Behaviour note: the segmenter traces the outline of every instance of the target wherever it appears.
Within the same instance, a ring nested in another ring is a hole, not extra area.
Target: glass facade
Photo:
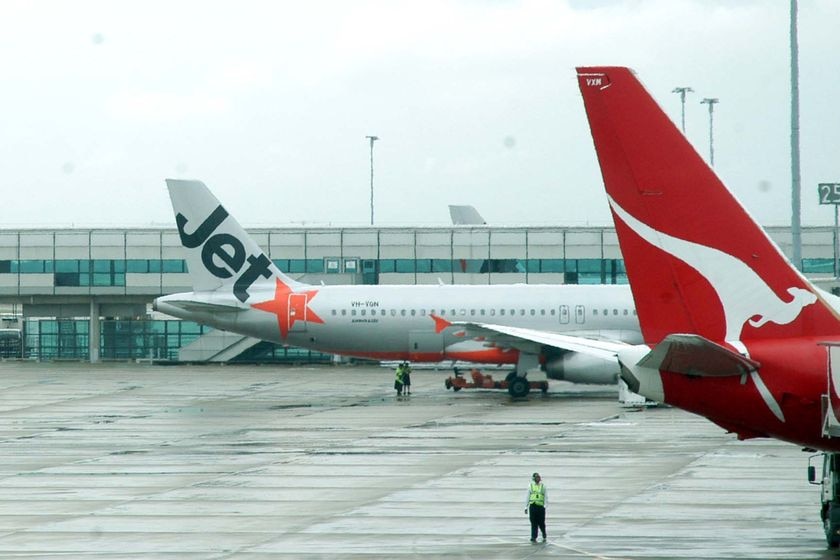
[[[23,336],[24,342],[23,357],[41,360],[73,359],[78,360],[89,359],[88,345],[89,341],[89,321],[85,319],[69,319],[39,320],[29,319],[24,322]]]
[[[466,273],[481,274],[504,273],[566,273],[566,283],[606,284],[627,283],[622,259],[559,259],[555,258],[537,259],[514,258],[502,259],[439,259],[363,259],[362,264],[362,274],[395,273]],[[126,286],[126,273],[141,274],[187,273],[186,261],[177,259],[101,260],[12,260],[0,261],[0,274],[39,274],[50,273],[54,275],[54,285],[58,287],[92,287]],[[272,259],[280,270],[290,274],[320,274],[326,272],[325,259]],[[802,259],[813,272],[822,272],[833,267],[833,259]]]
[[[169,320],[101,320],[100,325],[100,358],[104,360],[147,360],[177,361],[179,349],[212,329],[189,321]],[[4,337],[0,334],[0,353],[4,357],[21,357],[26,359],[51,360],[89,360],[89,321],[85,319],[26,319],[23,326],[23,348],[20,347],[20,335]],[[331,356],[327,354],[263,342],[236,358],[234,362],[276,362],[280,363],[297,362],[330,362]]]

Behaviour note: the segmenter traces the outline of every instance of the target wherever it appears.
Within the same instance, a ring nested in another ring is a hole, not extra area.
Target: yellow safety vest
[[[529,504],[532,504],[540,506],[544,506],[545,502],[545,489],[542,483],[537,484],[531,481],[530,485],[530,489]]]

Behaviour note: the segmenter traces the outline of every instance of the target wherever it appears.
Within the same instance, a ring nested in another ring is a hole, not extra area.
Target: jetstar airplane
[[[727,189],[627,68],[591,67],[576,71],[642,330],[645,344],[617,350],[623,378],[636,393],[702,415],[742,438],[772,437],[826,452],[824,465],[822,517],[830,546],[840,544],[840,479],[838,475],[840,440],[840,321],[838,298],[816,288],[797,271]]]
[[[376,285],[318,286],[299,283],[281,272],[201,181],[166,180],[194,291],[156,298],[153,308],[166,314],[256,338],[336,354],[377,359],[425,361],[461,360],[479,363],[516,364],[516,373],[509,376],[509,393],[518,397],[528,393],[527,371],[541,368],[549,378],[583,383],[610,384],[617,382],[618,364],[613,354],[593,356],[576,353],[577,340],[561,334],[632,343],[641,342],[633,301],[628,286],[538,285],[422,285],[404,286]]]

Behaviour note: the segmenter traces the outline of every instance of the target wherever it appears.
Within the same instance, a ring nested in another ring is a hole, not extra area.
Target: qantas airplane
[[[377,359],[431,362],[461,360],[479,363],[515,364],[515,373],[509,376],[509,390],[512,396],[524,396],[530,389],[526,376],[529,371],[541,368],[549,378],[581,383],[616,384],[619,366],[613,354],[593,355],[576,353],[577,340],[562,334],[628,343],[642,342],[629,286],[601,285],[414,285],[410,286],[370,285],[319,286],[300,283],[282,273],[201,181],[166,180],[194,291],[156,298],[153,309],[170,315],[256,338],[336,354]]]
[[[840,545],[840,481],[838,477],[840,442],[840,322],[838,298],[814,287],[788,260],[739,203],[642,86],[630,69],[615,67],[583,67],[576,71],[640,322],[645,344],[616,350],[625,382],[639,394],[704,416],[740,438],[773,437],[824,452],[822,517],[829,546]]]

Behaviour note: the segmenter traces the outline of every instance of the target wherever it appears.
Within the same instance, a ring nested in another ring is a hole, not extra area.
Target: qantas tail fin
[[[241,226],[224,208],[202,181],[166,179],[167,185],[172,203],[181,242],[185,250],[188,270],[195,292],[228,291],[242,303],[246,303],[253,289],[263,287],[273,291],[278,280],[291,290],[303,285],[284,275],[265,254]]]
[[[840,333],[840,320],[815,289],[787,260],[778,248],[742,207],[639,82],[631,70],[619,67],[586,67],[577,69],[578,79],[645,341],[655,344],[671,333],[694,333],[714,341],[728,341]]]

